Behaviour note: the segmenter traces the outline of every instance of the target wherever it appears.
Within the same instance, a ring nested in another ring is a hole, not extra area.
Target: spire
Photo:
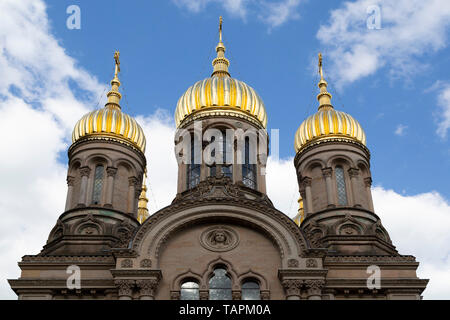
[[[146,197],[146,193],[147,189],[145,181],[147,177],[147,171],[145,170],[141,193],[139,197],[138,206],[138,213],[137,220],[142,224],[149,216],[149,214],[147,206],[148,202],[148,198]]]
[[[119,51],[115,51],[114,55],[115,65],[115,72],[114,77],[111,81],[111,89],[107,94],[107,102],[105,106],[105,107],[118,108],[120,109],[120,105],[119,102],[122,96],[118,90],[121,83],[120,82],[118,78],[118,74],[120,71],[120,63],[119,56],[120,58],[120,53]]]
[[[219,19],[219,42],[217,46],[216,47],[217,57],[214,59],[212,63],[213,67],[213,72],[211,76],[230,76],[229,71],[228,73],[229,61],[225,56],[225,47],[222,41],[222,24],[223,20],[221,16]]]
[[[332,95],[328,92],[327,91],[327,83],[324,79],[323,73],[322,62],[322,55],[320,52],[318,56],[319,60],[318,66],[319,68],[320,80],[318,84],[319,89],[320,87],[320,92],[317,97],[317,98],[319,102],[319,110],[324,109],[324,110],[329,109],[334,107],[331,104],[331,99]]]
[[[294,217],[294,222],[299,226],[300,226],[304,219],[304,215],[303,200],[301,196],[300,196],[298,200],[299,206],[298,212],[295,218]]]

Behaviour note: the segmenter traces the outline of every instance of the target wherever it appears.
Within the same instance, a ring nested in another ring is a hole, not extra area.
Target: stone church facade
[[[266,193],[264,152],[267,154],[267,114],[261,98],[250,86],[230,76],[220,24],[220,39],[211,77],[196,83],[179,99],[175,115],[178,139],[175,144],[191,139],[194,146],[197,133],[202,137],[207,130],[215,129],[224,142],[226,130],[258,131],[257,144],[266,149],[258,153],[255,162],[249,161],[252,146],[248,137],[243,138],[241,152],[236,151],[237,139],[231,141],[231,162],[198,163],[190,161],[179,161],[177,194],[171,204],[149,216],[146,206],[146,140],[142,129],[136,121],[121,110],[118,74],[120,70],[119,53],[115,55],[115,74],[105,107],[86,114],[75,125],[69,155],[66,208],[49,234],[48,240],[39,254],[24,256],[20,262],[21,276],[8,282],[20,299],[231,299],[235,300],[258,299],[420,299],[428,281],[417,277],[416,270],[419,264],[413,256],[399,254],[374,210],[371,194],[370,153],[367,147],[365,134],[359,123],[349,115],[333,108],[322,69],[322,56],[319,57],[319,107],[317,112],[302,122],[295,136],[295,166],[300,192],[300,213],[294,220],[276,209]],[[68,287],[71,266],[79,268],[80,286]],[[187,160],[195,157],[194,147],[181,150],[177,156]],[[372,273],[367,270],[380,271],[380,282],[370,287],[368,280]],[[205,138],[199,139],[200,150],[206,150]],[[201,121],[200,131],[195,127]]]

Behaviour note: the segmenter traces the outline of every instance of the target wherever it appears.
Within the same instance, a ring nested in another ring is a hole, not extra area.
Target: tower
[[[211,181],[215,178],[224,176],[232,183],[245,187],[247,191],[262,194],[266,194],[265,169],[265,155],[267,155],[267,133],[265,129],[267,124],[267,116],[264,103],[255,90],[245,83],[231,77],[228,70],[230,63],[225,56],[225,46],[222,40],[222,18],[220,18],[219,33],[219,42],[216,48],[217,57],[212,61],[213,69],[211,77],[197,82],[184,93],[178,101],[175,113],[175,119],[177,127],[175,142],[178,148],[180,157],[178,175],[178,191],[179,195],[207,180]]]
[[[370,255],[374,254],[385,255],[397,254],[387,232],[382,225],[379,217],[375,214],[372,201],[371,190],[370,153],[366,145],[366,136],[360,124],[350,115],[341,111],[335,110],[331,102],[331,95],[327,90],[327,83],[324,78],[322,63],[322,55],[319,53],[319,68],[320,80],[318,84],[320,91],[317,97],[319,103],[318,112],[310,116],[300,125],[295,136],[295,147],[296,155],[294,161],[301,195],[304,200],[305,208],[305,218],[301,225],[313,245],[327,248],[330,252],[349,255],[358,254]]]

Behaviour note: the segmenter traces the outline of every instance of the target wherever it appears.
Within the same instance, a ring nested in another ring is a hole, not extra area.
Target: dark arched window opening
[[[341,205],[347,205],[347,196],[344,172],[343,168],[341,166],[337,166],[335,169],[336,182],[337,188],[337,192],[338,204]]]
[[[182,283],[180,293],[180,300],[199,300],[199,284],[196,282],[192,280],[186,280]]]
[[[250,153],[250,141],[249,137],[246,137],[245,140],[244,160],[244,164],[242,166],[242,181],[245,186],[250,187],[248,188],[256,189],[256,164],[252,163],[251,164],[250,158],[251,160]]]
[[[187,165],[187,188],[190,189],[196,186],[197,186],[200,181],[200,172],[201,168],[199,163],[195,163],[195,155],[194,142],[194,138],[195,137],[191,136],[191,141],[190,160],[190,164]]]
[[[223,175],[232,179],[232,159],[230,163],[227,162],[227,157],[231,159],[234,156],[231,154],[229,154],[232,149],[230,145],[227,144],[226,135],[223,131],[220,139],[219,144],[222,148],[219,150],[212,150],[211,157],[215,157],[216,151],[222,155],[221,163],[213,163],[210,167],[210,176],[216,176],[218,168]],[[215,141],[214,135],[211,139],[211,143]]]
[[[242,300],[260,300],[260,287],[258,282],[254,280],[250,279],[249,280],[245,280],[243,284],[242,285]]]
[[[103,165],[97,165],[95,168],[94,176],[93,195],[92,200],[93,204],[99,204],[101,200],[102,191],[103,183],[104,168]]]
[[[227,274],[227,270],[221,267],[219,267],[214,270],[214,276],[210,279],[209,284],[209,300],[232,300],[231,279]]]

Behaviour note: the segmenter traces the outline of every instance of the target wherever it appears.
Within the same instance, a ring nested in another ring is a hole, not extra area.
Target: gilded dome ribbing
[[[267,116],[264,104],[262,100],[253,88],[241,81],[230,77],[228,70],[229,63],[228,59],[224,56],[225,51],[225,47],[222,41],[222,21],[221,19],[219,30],[220,37],[219,42],[216,48],[217,56],[213,61],[213,72],[210,78],[199,81],[192,86],[182,95],[178,101],[175,113],[175,120],[177,128],[188,118],[195,118],[202,115],[226,115],[240,117],[255,122],[260,126],[265,128],[267,124]]]
[[[119,52],[116,52],[114,57],[116,62],[115,75],[111,82],[112,88],[107,94],[108,100],[104,108],[92,111],[84,115],[75,125],[72,135],[72,144],[82,139],[89,138],[112,139],[133,146],[145,154],[146,141],[143,130],[134,118],[122,112],[119,104],[121,97],[119,90],[120,82],[117,76],[120,69]]]
[[[296,132],[294,146],[297,153],[311,143],[323,139],[346,139],[355,141],[365,145],[366,143],[366,137],[364,131],[358,121],[348,114],[341,111],[335,110],[331,104],[331,94],[327,92],[327,82],[323,79],[322,62],[322,57],[319,53],[319,71],[321,78],[319,84],[320,92],[317,97],[319,101],[319,108],[317,113],[308,117],[300,126]]]

